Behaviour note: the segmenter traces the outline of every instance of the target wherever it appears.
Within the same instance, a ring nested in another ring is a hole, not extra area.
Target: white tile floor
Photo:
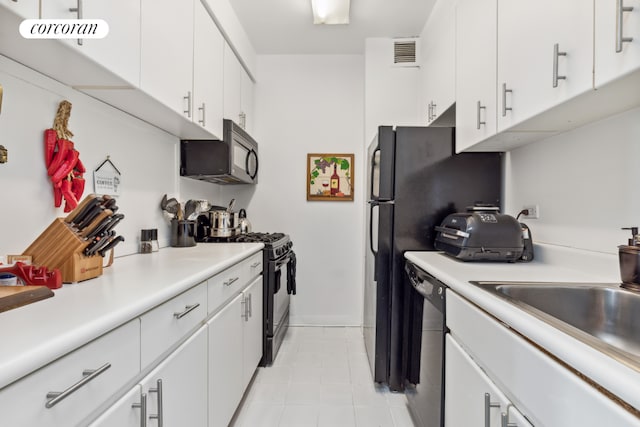
[[[290,327],[273,366],[259,369],[231,425],[235,427],[307,427],[414,427],[407,409],[404,393],[391,393],[388,388],[377,385],[373,382],[365,351],[364,343],[360,328],[330,327]]]

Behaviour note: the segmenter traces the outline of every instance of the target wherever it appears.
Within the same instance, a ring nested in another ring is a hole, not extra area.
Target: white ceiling
[[[258,54],[357,54],[364,53],[364,39],[368,37],[411,37],[420,35],[435,0],[351,0],[350,25],[314,25],[311,7],[311,0],[229,0],[244,27],[255,49]]]

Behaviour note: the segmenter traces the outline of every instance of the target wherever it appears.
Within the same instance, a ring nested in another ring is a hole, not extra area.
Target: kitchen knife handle
[[[141,409],[140,420],[140,427],[147,427],[147,394],[142,392],[141,397],[141,402],[132,404],[132,408],[139,408]]]
[[[122,236],[118,236],[113,239],[107,244],[101,248],[100,248],[96,251],[103,257],[105,256],[106,252],[114,248],[116,245],[125,240],[126,239]],[[112,231],[111,232],[115,234],[115,233],[116,232]]]
[[[45,408],[50,409],[72,394],[103,373],[111,367],[111,363],[107,363],[97,369],[93,370],[84,370],[82,374],[83,378],[62,392],[48,392],[46,395],[47,401],[45,404]]]
[[[86,214],[90,208],[88,206],[90,203],[93,207],[93,203],[98,203],[93,201],[95,201],[97,196],[94,194],[88,194],[72,212],[68,214],[64,221],[67,223],[75,223],[75,220],[81,218],[82,214]]]
[[[86,238],[93,237],[93,232],[97,230],[98,227],[104,220],[113,215],[113,211],[106,209],[101,212],[93,219],[89,225],[81,230],[80,235],[82,238]]]
[[[634,10],[634,7],[630,6],[623,6],[623,0],[616,0],[616,53],[622,52],[624,42],[632,42],[634,37],[624,37],[624,22],[623,20],[624,12],[630,12]]]

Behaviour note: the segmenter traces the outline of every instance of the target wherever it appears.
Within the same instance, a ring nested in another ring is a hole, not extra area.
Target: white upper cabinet
[[[192,92],[193,88],[193,44],[194,0],[141,0],[142,9],[141,58],[141,89],[176,112],[190,119],[194,117]]]
[[[225,43],[220,32],[200,1],[196,1],[195,7],[194,28],[193,90],[194,120],[217,137],[222,139],[223,99],[223,55]]]
[[[592,48],[593,32],[593,8],[591,3],[583,0],[498,0],[498,132],[508,129],[538,114],[592,89],[593,52]],[[543,123],[534,129],[518,129],[523,130],[554,130],[554,122]]]
[[[421,36],[421,51],[422,63],[421,67],[422,83],[422,89],[421,113],[425,123],[429,124],[433,122],[455,102],[455,44],[456,37],[455,30],[455,1],[440,1],[436,3],[423,32]]]
[[[11,10],[16,14],[24,18],[35,19],[39,17],[39,10],[40,0],[0,0],[0,6],[3,6]]]
[[[456,151],[459,152],[491,136],[496,134],[496,76],[497,0],[459,0],[457,5],[456,20],[456,48],[457,52],[456,69]]]
[[[597,88],[619,77],[640,69],[640,0],[595,0],[595,87]]]
[[[240,125],[241,103],[241,93],[242,67],[237,57],[229,45],[225,42],[224,53],[224,118],[231,120]]]
[[[73,46],[103,67],[134,86],[138,86],[140,81],[140,2],[125,0],[46,0],[41,2],[43,19],[101,19],[107,22],[109,29],[108,35],[102,39],[66,39],[61,41]],[[19,2],[27,3],[27,0],[19,0]],[[77,82],[75,84],[82,84],[85,82]]]
[[[254,123],[254,84],[248,73],[242,67],[241,74],[241,85],[240,102],[241,114],[244,121],[244,129],[250,134],[252,134]]]

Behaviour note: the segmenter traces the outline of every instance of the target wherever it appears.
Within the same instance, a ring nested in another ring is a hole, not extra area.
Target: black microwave
[[[256,184],[258,173],[258,144],[250,135],[231,120],[225,119],[223,123],[223,140],[181,140],[180,175],[191,178],[221,184]]]

